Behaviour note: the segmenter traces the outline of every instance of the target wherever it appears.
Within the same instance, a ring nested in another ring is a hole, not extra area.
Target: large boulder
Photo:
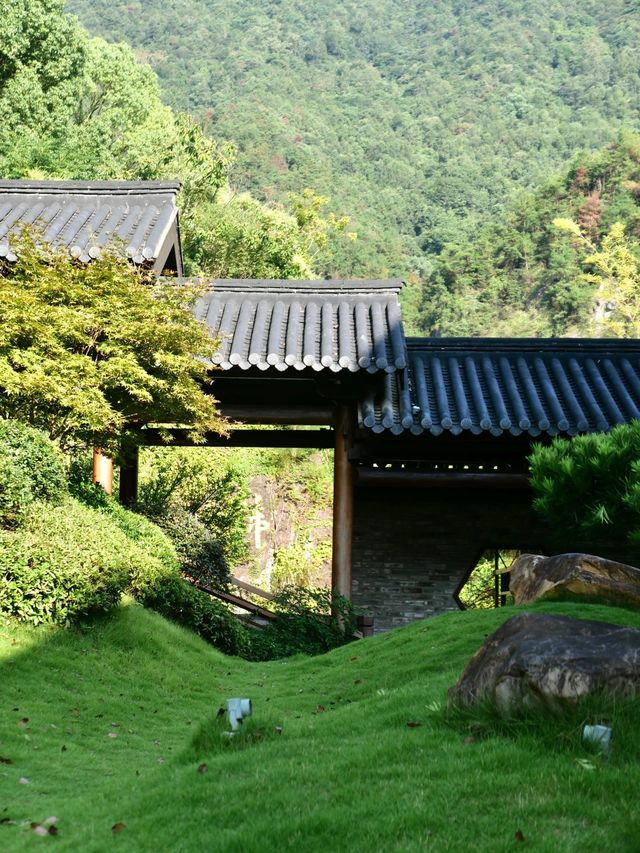
[[[569,553],[550,557],[527,554],[519,555],[510,568],[510,588],[516,604],[527,604],[540,599],[585,599],[594,602],[640,608],[640,570],[631,566],[588,554]]]
[[[502,713],[508,714],[521,709],[546,707],[552,710],[557,709],[563,702],[579,700],[595,692],[605,691],[618,696],[640,696],[640,630],[594,621],[542,614],[523,613],[511,618],[489,637],[470,662],[456,685],[449,692],[450,705],[469,706],[487,700],[494,702]]]

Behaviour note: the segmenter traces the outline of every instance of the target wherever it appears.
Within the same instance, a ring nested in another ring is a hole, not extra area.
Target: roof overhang
[[[402,281],[321,280],[317,281],[211,280],[206,282],[207,290],[195,306],[195,316],[206,324],[220,341],[220,350],[211,362],[225,370],[295,372],[307,371],[335,373],[345,372],[392,373],[407,368],[407,353],[398,297]]]
[[[178,229],[177,193],[181,186],[179,182],[141,181],[48,181],[0,180],[0,257],[12,262],[16,259],[15,245],[10,238],[26,226],[32,227],[42,235],[43,242],[68,249],[72,258],[87,263],[98,257],[107,245],[123,254],[137,265],[145,265],[160,273],[168,267],[178,275],[183,274]]]

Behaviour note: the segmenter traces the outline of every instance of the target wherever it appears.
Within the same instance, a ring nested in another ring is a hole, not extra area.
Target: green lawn
[[[345,647],[321,657],[255,664],[223,656],[190,634],[135,605],[127,605],[109,619],[82,630],[33,631],[0,623],[0,851],[27,850],[49,846],[57,850],[206,851],[410,851],[432,850],[640,851],[640,712],[633,708],[613,721],[617,747],[609,760],[591,754],[579,743],[579,728],[545,721],[501,734],[447,721],[442,709],[447,691],[484,638],[515,610],[453,613]],[[222,737],[223,721],[216,722],[216,710],[231,696],[251,697],[255,713],[239,738]],[[640,626],[640,614],[618,609],[566,604],[537,609]],[[29,824],[57,816],[57,837],[38,837]]]

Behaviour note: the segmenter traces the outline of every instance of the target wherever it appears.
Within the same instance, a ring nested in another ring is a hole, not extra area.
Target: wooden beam
[[[308,425],[312,426],[333,425],[333,411],[331,407],[313,406],[296,406],[284,404],[243,404],[219,402],[217,407],[221,414],[229,419],[247,424],[276,425]]]
[[[111,458],[102,453],[101,449],[93,447],[93,463],[92,482],[98,485],[110,496],[113,490],[113,462]]]
[[[484,489],[489,488],[526,491],[530,489],[528,477],[523,474],[519,474],[480,472],[426,472],[391,469],[380,469],[357,467],[357,485],[369,487],[404,487],[457,488]]]
[[[352,550],[353,528],[353,495],[354,473],[348,455],[351,433],[351,411],[345,403],[337,407],[334,454],[333,538],[332,561],[332,589],[351,600],[352,588]]]
[[[267,447],[290,448],[331,448],[334,444],[333,432],[329,429],[319,430],[276,430],[234,429],[227,437],[211,432],[205,434],[203,442],[197,444],[189,437],[187,429],[171,429],[163,431],[156,429],[143,429],[139,435],[146,446],[194,446],[217,447]]]
[[[119,487],[119,497],[120,501],[124,506],[133,507],[137,503],[138,493],[138,482],[139,450],[135,445],[122,450],[121,457]]]

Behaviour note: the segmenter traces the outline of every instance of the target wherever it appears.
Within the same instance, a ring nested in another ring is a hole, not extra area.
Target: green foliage
[[[189,274],[208,274],[218,278],[269,278],[308,277],[309,269],[299,251],[298,232],[294,222],[282,212],[270,211],[248,195],[229,198],[226,203],[203,206],[198,209],[185,231],[185,252],[190,261]]]
[[[287,215],[281,205],[262,205],[246,193],[236,196],[228,188],[228,175],[235,153],[232,144],[219,144],[205,135],[197,122],[161,103],[158,77],[148,64],[140,64],[127,44],[111,44],[100,38],[89,39],[56,0],[37,0],[30,10],[26,4],[15,6],[6,24],[7,36],[20,43],[19,58],[13,61],[11,48],[0,81],[0,118],[4,117],[0,131],[0,174],[6,177],[47,176],[81,179],[178,179],[184,184],[179,198],[186,272],[211,276],[264,277],[286,278],[311,275],[311,258],[328,243],[328,235],[344,230],[347,221],[332,214],[325,219],[319,212],[327,200],[307,190],[300,197],[292,197],[294,215]],[[51,18],[50,33],[42,32],[47,15]]]
[[[209,381],[205,360],[216,348],[206,328],[197,322],[187,307],[196,294],[189,287],[175,288],[170,283],[154,280],[109,253],[88,265],[72,265],[65,251],[38,249],[31,234],[24,234],[16,243],[18,258],[0,277],[0,313],[4,319],[0,331],[0,417],[15,417],[43,429],[65,446],[81,440],[114,450],[124,432],[151,423],[179,423],[190,426],[195,436],[208,429],[222,429],[212,398],[201,385]]]
[[[550,446],[537,445],[530,456],[531,472],[531,483],[535,493],[534,506],[560,535],[575,535],[579,542],[588,543],[592,551],[597,545],[605,544],[622,547],[631,542],[640,543],[640,420],[617,426],[607,434],[580,435],[572,439],[555,438]]]
[[[25,510],[35,501],[60,502],[67,492],[66,475],[62,456],[42,432],[13,420],[0,420],[0,527],[12,526],[19,521]]]
[[[4,175],[14,177],[37,159],[36,151],[48,148],[55,139],[62,136],[79,98],[80,81],[86,58],[87,37],[75,19],[63,14],[63,0],[17,0],[3,5],[0,20],[0,164]]]
[[[496,607],[495,595],[496,591],[496,581],[509,567],[519,553],[514,551],[489,551],[485,552],[472,571],[463,587],[459,593],[459,598],[465,609],[487,609]],[[497,573],[496,570],[496,553],[498,558]]]
[[[259,631],[252,635],[248,657],[253,660],[268,660],[286,657],[296,654],[317,655],[350,642],[356,629],[356,615],[351,602],[336,592],[326,589],[309,589],[291,585],[279,591],[272,603],[278,614],[278,618]]]
[[[142,554],[123,534],[108,523],[101,514],[71,499],[59,506],[34,505],[28,512],[22,525],[14,531],[0,531],[0,599],[2,612],[30,624],[52,623],[65,624],[95,611],[105,611],[115,606],[127,584],[132,563],[141,560]]]
[[[153,609],[167,618],[193,631],[205,640],[227,654],[245,656],[249,645],[247,630],[231,612],[221,603],[177,577],[168,579],[163,579],[161,583],[153,584],[138,595],[144,605]]]
[[[323,540],[314,545],[311,541],[310,535],[313,531],[313,527],[308,525],[307,530],[299,524],[296,528],[296,540],[292,545],[278,549],[274,555],[274,562],[271,577],[271,589],[276,590],[282,590],[292,585],[306,587],[322,566],[331,560],[332,546],[330,540]]]
[[[413,0],[400,4],[391,0],[326,0],[321,4],[298,0],[207,0],[179,0],[169,5],[161,0],[69,0],[68,6],[92,32],[114,40],[128,40],[159,75],[164,96],[173,107],[197,115],[216,138],[236,140],[238,151],[233,180],[261,200],[284,202],[288,193],[309,186],[332,197],[336,210],[349,213],[359,241],[341,243],[316,263],[320,273],[380,277],[388,274],[425,276],[425,266],[450,242],[463,245],[482,221],[501,212],[515,190],[526,190],[543,182],[580,150],[594,150],[608,143],[622,126],[637,127],[640,18],[627,0],[550,2],[506,3],[495,0],[426,4]]]
[[[637,188],[640,184],[640,134],[624,133],[609,147],[593,155],[579,155],[566,173],[513,203],[504,216],[481,227],[473,239],[458,240],[445,247],[424,288],[418,319],[427,332],[449,335],[556,335],[612,332],[617,335],[634,324],[631,318],[619,325],[615,311],[602,323],[602,305],[620,301],[618,316],[624,318],[623,302],[628,310],[633,304],[632,294],[637,292],[640,215]]]
[[[207,529],[211,537],[219,543],[224,561],[231,568],[247,558],[246,537],[248,509],[247,503],[248,491],[245,473],[226,458],[224,452],[208,448],[155,448],[145,450],[142,457],[139,502],[139,510],[155,519],[166,519],[162,524],[170,524],[173,515],[187,512],[195,516]]]
[[[219,588],[225,588],[229,580],[229,573],[221,544],[198,516],[177,506],[170,513],[157,519],[157,523],[171,540],[177,552],[181,570],[202,583]]]

